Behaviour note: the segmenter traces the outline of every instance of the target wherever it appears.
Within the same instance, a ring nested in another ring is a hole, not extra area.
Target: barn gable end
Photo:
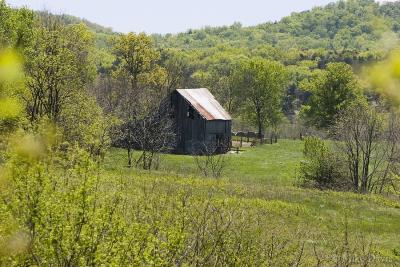
[[[206,146],[213,149],[217,153],[225,153],[230,150],[231,140],[231,117],[208,90],[205,88],[197,89],[178,89],[172,92],[170,99],[176,126],[177,142],[174,151],[180,154],[195,154],[200,153],[200,150]]]

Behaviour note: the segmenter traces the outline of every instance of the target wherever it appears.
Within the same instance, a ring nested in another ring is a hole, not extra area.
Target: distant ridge
[[[66,25],[70,25],[83,23],[84,24],[93,31],[97,33],[101,33],[112,34],[114,33],[112,28],[110,27],[105,27],[100,25],[96,23],[94,23],[86,19],[66,14],[54,14],[50,13],[47,11],[36,11],[37,15],[40,17],[48,16],[52,16],[56,17],[61,20],[60,21]]]

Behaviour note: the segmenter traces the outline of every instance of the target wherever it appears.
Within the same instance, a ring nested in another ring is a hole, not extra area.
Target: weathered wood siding
[[[212,144],[217,145],[217,139],[222,137],[223,141],[226,145],[226,148],[220,153],[225,153],[230,148],[231,136],[231,121],[215,120],[208,121],[201,116],[190,104],[188,101],[175,91],[171,95],[171,104],[175,120],[177,135],[177,143],[174,152],[181,154],[192,154],[197,153],[201,146],[205,144]]]

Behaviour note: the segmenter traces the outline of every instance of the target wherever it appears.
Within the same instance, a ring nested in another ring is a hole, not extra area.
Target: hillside
[[[392,48],[397,45],[400,29],[400,2],[377,3],[373,0],[353,0],[334,2],[324,7],[318,7],[299,13],[293,13],[277,22],[269,22],[244,28],[239,21],[230,26],[224,26],[214,27],[208,26],[201,29],[188,29],[185,33],[173,34],[153,34],[152,37],[159,48],[172,48],[186,51],[191,54],[197,54],[201,59],[225,52],[229,54],[265,57],[283,61],[288,64],[307,59],[320,59],[322,64],[329,61],[345,61],[349,63],[363,62],[379,58]],[[62,20],[66,25],[84,23],[93,31],[102,42],[98,42],[98,47],[105,48],[106,44],[104,40],[117,33],[111,29],[86,20],[69,15],[54,15]],[[41,16],[45,12],[37,12]]]
[[[66,14],[50,14],[46,11],[38,11],[36,12],[39,17],[52,16],[59,19],[61,21],[66,25],[70,25],[83,23],[84,24],[94,32],[97,33],[105,33],[112,34],[113,32],[112,28],[105,27],[100,25],[96,23],[91,22],[86,19]]]
[[[96,23],[90,22],[89,20],[66,14],[52,14],[46,11],[36,11],[37,16],[42,19],[49,16],[59,21],[65,25],[71,25],[82,24],[86,25],[95,36],[96,43],[96,47],[101,50],[107,49],[109,45],[108,42],[109,38],[117,34],[117,33],[112,30],[112,28],[102,26]]]
[[[236,23],[230,26],[216,27],[206,27],[202,29],[191,29],[184,33],[174,35],[170,34],[164,35],[153,35],[159,47],[176,48],[190,51],[200,49],[213,51],[229,47],[240,49],[245,53],[261,56],[265,56],[274,48],[280,52],[292,50],[298,60],[305,57],[312,58],[318,56],[325,56],[329,59],[345,60],[350,62],[368,60],[383,53],[394,45],[397,40],[400,27],[399,15],[400,11],[400,2],[379,4],[371,0],[353,0],[333,3],[323,7],[317,7],[311,10],[292,14],[277,22],[271,22],[249,27],[242,27],[240,23]],[[273,50],[276,58],[281,56]]]

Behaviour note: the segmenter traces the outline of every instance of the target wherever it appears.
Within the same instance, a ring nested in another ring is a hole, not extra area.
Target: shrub
[[[343,166],[341,159],[337,156],[335,154],[326,142],[317,137],[309,137],[305,138],[303,154],[304,154],[305,160],[301,162],[300,169],[300,178],[303,186],[312,187],[316,187],[320,189],[347,189],[348,186],[342,166]]]

